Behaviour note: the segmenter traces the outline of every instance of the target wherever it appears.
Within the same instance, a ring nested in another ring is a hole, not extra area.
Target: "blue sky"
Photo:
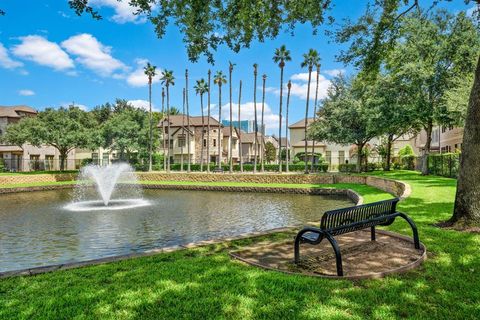
[[[220,48],[215,55],[216,65],[210,66],[203,57],[198,63],[193,64],[188,61],[181,35],[174,26],[169,27],[166,36],[161,40],[157,38],[150,23],[141,17],[133,16],[127,6],[114,0],[91,0],[92,4],[98,9],[104,18],[100,21],[93,20],[89,16],[77,17],[69,7],[66,0],[0,0],[0,7],[8,13],[0,19],[0,105],[26,104],[40,110],[46,107],[56,107],[74,102],[88,109],[100,104],[120,98],[126,99],[140,107],[145,107],[148,96],[148,89],[142,68],[148,60],[160,69],[173,69],[177,84],[171,89],[171,104],[181,108],[185,68],[189,68],[190,80],[190,105],[192,114],[200,114],[199,98],[193,92],[194,80],[206,77],[209,67],[213,72],[220,70],[227,74],[229,61],[236,63],[233,78],[233,100],[238,101],[238,81],[243,80],[242,108],[246,118],[253,118],[253,63],[259,63],[259,75],[267,73],[266,120],[268,133],[277,133],[279,70],[272,60],[274,49],[285,43],[290,51],[293,59],[285,68],[285,79],[293,82],[290,123],[300,120],[304,114],[306,89],[304,69],[300,68],[301,56],[310,48],[318,49],[322,60],[322,68],[319,85],[320,97],[324,95],[330,79],[339,71],[350,73],[355,71],[335,61],[335,56],[341,48],[338,44],[331,43],[322,31],[314,36],[308,24],[298,26],[293,37],[286,32],[274,40],[268,40],[264,43],[253,43],[251,47],[236,54],[225,48]],[[332,10],[332,15],[337,19],[348,17],[354,19],[363,13],[366,1],[362,0],[333,1],[336,5]],[[466,5],[463,0],[458,0],[443,5],[453,12],[471,8],[474,4]],[[153,85],[153,104],[157,110],[161,108],[160,82]],[[218,105],[217,89],[212,87],[212,104]],[[228,102],[228,91],[224,88],[222,106]],[[257,90],[257,106],[260,110],[261,91]],[[261,86],[261,76],[257,81]]]

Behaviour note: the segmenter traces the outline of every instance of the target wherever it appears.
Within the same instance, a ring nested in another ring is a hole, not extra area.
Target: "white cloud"
[[[127,102],[136,108],[141,109],[143,109],[149,112],[149,101],[140,99],[136,99],[138,100],[130,100]],[[155,105],[152,101],[152,111],[154,111],[158,112],[160,110],[157,110]]]
[[[477,4],[466,10],[466,13],[468,17],[473,17],[479,14],[480,8],[480,4]]]
[[[23,65],[23,63],[14,60],[10,58],[10,57],[7,50],[1,42],[0,44],[0,66],[7,69],[13,69],[24,66]]]
[[[83,34],[73,36],[61,43],[62,47],[69,53],[78,57],[74,60],[102,76],[109,76],[117,70],[124,71],[128,69],[126,65],[111,56],[111,47],[105,46],[90,34]]]
[[[62,102],[64,103],[60,103],[60,105],[61,107],[68,108],[73,105],[76,107],[77,107],[84,111],[88,111],[89,110],[88,106],[74,102],[69,102],[71,103],[66,102]]]
[[[36,35],[28,35],[30,36],[20,37],[21,44],[14,46],[13,52],[16,56],[33,61],[41,65],[51,67],[56,70],[64,71],[74,68],[74,63],[70,58],[66,52],[62,50],[58,44],[49,41],[44,37]]]
[[[308,83],[308,73],[299,73],[291,76],[290,80],[292,80],[291,92],[291,96],[306,100],[307,95]],[[330,87],[331,81],[327,79],[321,73],[319,76],[319,80],[318,99],[320,100],[326,97],[328,88]],[[316,80],[316,73],[315,71],[311,73],[310,94],[310,100],[315,100]],[[273,87],[268,87],[265,91],[279,95],[281,91],[277,88]],[[286,98],[287,90],[287,85],[285,82],[283,92]]]
[[[18,94],[22,96],[31,96],[35,95],[35,92],[31,90],[27,89],[23,89],[18,91]]]
[[[122,24],[129,22],[138,23],[144,23],[146,20],[145,16],[141,15],[135,15],[137,8],[133,7],[129,5],[129,1],[125,0],[121,1],[115,0],[90,0],[89,4],[95,7],[105,7],[112,8],[115,13],[110,19],[117,23]]]
[[[341,74],[345,74],[346,70],[342,68],[338,69],[331,69],[325,70],[322,72],[330,76],[335,77]]]
[[[138,68],[127,76],[126,80],[129,85],[133,87],[143,87],[148,85],[148,79],[144,72],[144,68],[149,60],[143,59],[137,59],[136,61],[137,67]],[[161,74],[161,70],[157,68],[156,71],[157,73],[155,77],[153,78],[152,83],[158,83],[160,80]]]
[[[267,130],[278,129],[279,115],[274,113],[270,107],[267,103],[265,103],[264,116],[264,120],[265,126]],[[241,120],[255,120],[255,110],[253,102],[247,102],[240,105],[241,113]],[[229,120],[230,108],[230,104],[228,103],[222,106],[222,120]],[[261,121],[261,114],[262,104],[257,102],[257,119],[259,126]],[[238,104],[233,103],[232,105],[234,110],[232,119],[235,121],[238,120]],[[211,113],[214,118],[218,119],[218,107],[215,105],[211,105]]]

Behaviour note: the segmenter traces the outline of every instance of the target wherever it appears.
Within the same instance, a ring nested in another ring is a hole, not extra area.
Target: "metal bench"
[[[295,263],[297,264],[300,259],[300,243],[318,244],[325,238],[329,241],[333,248],[336,258],[337,276],[343,276],[342,260],[339,246],[334,236],[369,228],[371,229],[371,240],[375,242],[375,226],[386,226],[390,225],[394,222],[396,217],[400,217],[406,220],[412,228],[415,248],[419,249],[420,245],[417,228],[414,222],[405,214],[396,210],[396,206],[400,199],[396,198],[395,199],[377,202],[369,204],[339,209],[325,212],[321,219],[320,228],[310,227],[306,227],[299,231],[295,238],[294,249]]]

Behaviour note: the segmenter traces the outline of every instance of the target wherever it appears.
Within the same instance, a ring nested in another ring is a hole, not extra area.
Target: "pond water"
[[[284,226],[318,220],[324,211],[352,205],[346,197],[338,196],[317,196],[286,194],[217,192],[208,191],[144,190],[144,199],[150,202],[150,206],[114,211],[107,210],[75,212],[63,208],[72,200],[72,189],[0,195],[0,271],[8,271],[68,262],[79,261],[143,251],[150,249],[185,244],[196,241],[239,235],[246,232],[263,231]]]

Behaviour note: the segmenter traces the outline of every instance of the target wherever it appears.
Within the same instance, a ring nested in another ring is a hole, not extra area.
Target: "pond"
[[[350,200],[342,196],[332,196],[260,193],[246,193],[199,191],[159,190],[144,190],[144,197],[151,205],[132,209],[109,211],[87,211],[77,212],[63,209],[72,200],[72,190],[56,190],[0,195],[0,272],[113,256],[206,240],[237,235],[248,232],[262,231],[285,226],[319,220],[324,211],[352,205]]]

